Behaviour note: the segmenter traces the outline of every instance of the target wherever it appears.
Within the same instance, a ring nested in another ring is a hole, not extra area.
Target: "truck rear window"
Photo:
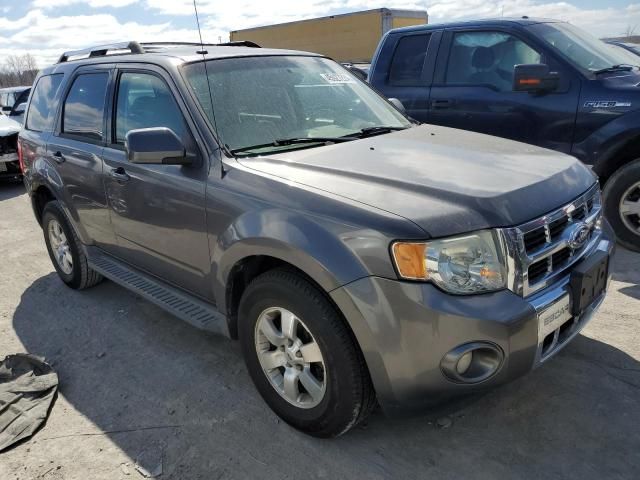
[[[54,100],[60,87],[63,78],[63,74],[43,75],[37,82],[31,101],[27,116],[25,128],[29,130],[40,131],[50,130],[53,124],[55,107]]]

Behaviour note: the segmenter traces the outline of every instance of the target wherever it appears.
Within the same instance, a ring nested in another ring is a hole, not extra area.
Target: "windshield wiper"
[[[628,64],[619,64],[593,71],[592,73],[596,75],[603,74],[601,73],[606,73],[622,71],[629,71],[633,70],[636,66]]]
[[[388,133],[395,131],[404,130],[411,127],[385,126],[374,126],[370,127],[367,127],[360,130],[351,134],[346,135],[340,138],[362,138]]]
[[[277,139],[269,143],[261,144],[238,148],[230,150],[230,153],[235,154],[264,148],[286,146],[300,144],[314,144],[312,143],[325,144],[338,143],[353,140],[353,138],[343,137],[302,137],[298,138]]]

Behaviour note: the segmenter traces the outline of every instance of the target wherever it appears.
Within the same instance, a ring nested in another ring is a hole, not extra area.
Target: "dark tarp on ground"
[[[48,364],[33,355],[25,354],[8,355],[0,364],[0,452],[19,441],[29,437],[46,421],[50,407],[54,400],[58,385],[58,376]]]

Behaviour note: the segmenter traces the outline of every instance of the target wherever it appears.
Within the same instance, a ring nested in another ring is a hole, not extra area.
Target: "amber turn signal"
[[[407,279],[418,279],[423,280],[427,279],[427,273],[425,259],[426,243],[395,243],[392,248],[395,262],[401,276]]]

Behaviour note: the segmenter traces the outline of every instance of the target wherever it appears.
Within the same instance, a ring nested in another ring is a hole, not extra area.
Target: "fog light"
[[[473,351],[468,351],[461,356],[458,361],[456,365],[456,370],[458,374],[463,375],[466,373],[470,366],[473,358]]]
[[[487,380],[498,372],[503,363],[504,355],[501,349],[497,345],[487,342],[474,342],[461,345],[448,352],[443,358],[441,362],[441,370],[449,379],[458,383],[478,383]]]

